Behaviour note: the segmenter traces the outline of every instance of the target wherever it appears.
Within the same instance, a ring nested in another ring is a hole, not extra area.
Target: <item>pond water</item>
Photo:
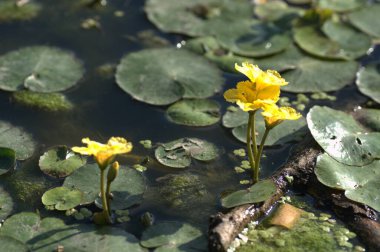
[[[63,179],[55,179],[43,174],[38,166],[38,159],[47,150],[56,145],[80,146],[83,136],[105,143],[111,136],[122,136],[132,142],[134,147],[131,153],[118,159],[122,165],[131,166],[141,162],[148,157],[149,161],[144,164],[148,169],[143,173],[147,183],[147,189],[142,203],[130,209],[131,221],[125,225],[127,231],[140,237],[143,227],[138,218],[146,212],[152,213],[156,220],[177,220],[192,223],[206,231],[209,215],[223,209],[220,204],[220,194],[246,187],[245,185],[240,185],[239,181],[249,179],[249,173],[237,174],[234,169],[241,159],[233,155],[233,150],[246,147],[233,137],[230,130],[223,127],[220,122],[211,126],[203,127],[191,127],[174,124],[165,116],[166,106],[152,106],[135,100],[116,85],[113,73],[109,76],[100,74],[98,68],[105,64],[117,65],[123,55],[144,49],[148,46],[139,36],[140,32],[149,30],[166,40],[174,47],[188,37],[161,32],[149,22],[143,9],[145,1],[129,0],[108,0],[106,6],[95,8],[76,6],[75,1],[59,1],[39,0],[43,7],[38,16],[30,21],[0,23],[0,55],[27,46],[38,45],[53,46],[72,51],[82,62],[85,68],[85,74],[76,86],[63,92],[74,105],[73,110],[62,112],[50,112],[31,108],[15,103],[10,92],[0,91],[0,120],[9,122],[16,126],[20,126],[33,135],[39,146],[31,159],[24,161],[18,161],[16,169],[0,178],[0,184],[9,191],[15,202],[14,213],[25,211],[40,211],[43,216],[58,216],[65,219],[64,213],[54,211],[46,211],[40,199],[44,191],[63,184]],[[195,137],[214,143],[219,149],[219,158],[209,162],[192,161],[191,166],[185,169],[173,169],[159,164],[154,157],[154,149],[145,149],[138,141],[149,139],[155,144],[172,141],[184,137]],[[199,198],[184,194],[183,201],[176,205],[171,204],[174,196],[163,197],[162,192],[162,179],[157,179],[169,175],[185,173],[196,175],[205,193]],[[313,101],[307,105],[307,109],[316,103],[350,111],[356,106],[367,103],[368,98],[360,94],[355,85],[350,85],[332,94],[338,97],[338,101]],[[261,177],[267,177],[285,162],[293,144],[287,144],[282,146],[266,148]],[[223,91],[234,86],[236,82],[244,79],[244,77],[224,72],[223,76],[225,80],[223,88],[211,98],[219,103],[223,115],[229,105],[223,98]],[[101,27],[85,30],[80,25],[87,18],[93,18],[99,21]],[[376,61],[380,58],[380,51],[378,47],[367,57],[362,59],[363,64]],[[283,95],[295,101],[296,95],[284,92]],[[119,17],[115,15],[115,11],[123,11],[124,15]]]

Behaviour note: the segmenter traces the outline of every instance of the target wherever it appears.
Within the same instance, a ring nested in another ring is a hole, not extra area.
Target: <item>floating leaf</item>
[[[155,152],[155,156],[158,161],[162,164],[170,167],[177,168],[184,168],[190,165],[191,161],[191,157],[201,161],[209,161],[216,158],[218,155],[218,150],[216,146],[210,143],[200,139],[194,138],[182,138],[177,140],[170,142],[162,144],[156,148]]]
[[[333,188],[345,190],[346,197],[352,200],[368,205],[378,211],[380,211],[380,199],[378,193],[380,189],[380,168],[379,170],[380,161],[376,160],[370,164],[365,166],[351,166],[338,162],[326,154],[324,154],[318,157],[317,164],[315,170],[318,180],[325,185]]]
[[[60,178],[65,177],[69,175],[76,170],[86,164],[86,160],[82,156],[73,152],[66,146],[58,146],[46,152],[40,157],[39,164],[41,170],[46,174],[51,176]]]
[[[65,95],[58,93],[43,93],[33,92],[25,90],[13,92],[12,99],[17,103],[21,104],[25,106],[39,109],[49,111],[65,111],[69,110],[73,108],[73,104],[67,100]]]
[[[252,15],[252,7],[248,1],[240,0],[234,1],[232,4],[230,1],[210,0],[194,0],[190,1],[166,0],[148,0],[145,5],[145,12],[147,13],[148,19],[158,27],[161,31],[183,34],[191,36],[199,36],[210,35],[210,34],[214,28],[214,22],[217,21],[227,24],[231,21],[238,19],[249,19]]]
[[[274,21],[278,20],[280,21],[291,20],[295,18],[300,16],[303,12],[303,10],[299,8],[289,7],[286,2],[280,1],[272,1],[256,5],[255,9],[254,10],[255,15],[259,17],[261,20],[270,21]]]
[[[365,0],[319,0],[318,3],[318,7],[322,9],[328,9],[337,12],[345,12],[354,10],[359,8],[366,4],[367,1]]]
[[[348,14],[348,18],[352,25],[353,25],[360,30],[368,34],[377,38],[380,38],[380,20],[378,17],[378,13],[380,13],[380,4],[373,4],[360,9],[354,12]]]
[[[206,245],[205,238],[200,230],[186,223],[170,221],[162,222],[149,227],[143,232],[141,240],[141,245],[147,248],[159,248],[154,251],[192,251],[192,249],[197,251],[206,249]],[[180,250],[186,247],[186,250]]]
[[[218,103],[214,101],[210,100],[200,100],[184,100],[177,102],[169,107],[166,112],[169,120],[175,123],[190,126],[208,126],[214,124],[218,122],[220,118],[220,107]]]
[[[275,145],[280,145],[288,142],[300,140],[305,133],[306,122],[304,118],[300,118],[299,120],[285,121],[278,126],[272,129],[269,134],[265,143],[266,146]],[[246,141],[246,137],[248,117],[247,113],[239,109],[238,111],[232,112],[228,111],[223,117],[223,126],[229,128],[233,128],[232,133],[238,140],[245,143]],[[265,124],[264,120],[259,112],[256,117],[256,125],[257,139],[258,145],[261,141],[261,138],[265,131]]]
[[[19,4],[20,1],[14,0],[2,0],[0,3],[0,23],[4,22],[8,22],[22,20],[28,20],[33,18],[37,16],[41,8],[41,6],[33,1],[27,2],[23,4]]]
[[[0,57],[0,89],[8,91],[15,91],[25,89],[37,92],[56,92],[65,90],[75,85],[82,76],[84,71],[81,63],[76,59],[72,53],[55,47],[37,46],[27,47],[14,51],[8,53]]]
[[[0,186],[0,220],[2,220],[9,216],[13,209],[14,203],[12,198],[7,191],[4,190],[3,186]]]
[[[42,202],[45,206],[52,207],[53,207],[58,210],[66,210],[71,209],[77,206],[81,203],[83,195],[81,191],[64,187],[56,187],[44,193],[42,197]]]
[[[302,49],[311,54],[320,57],[330,59],[342,59],[346,60],[355,59],[366,54],[371,46],[371,40],[367,35],[357,31],[345,24],[339,22],[335,22],[330,20],[331,21],[326,21],[322,27],[323,34],[314,27],[312,26],[308,26],[295,29],[294,38],[296,42]]]
[[[7,219],[0,230],[0,235],[9,236],[27,244],[31,251],[41,252],[56,251],[59,244],[66,251],[132,251],[141,252],[146,250],[140,246],[137,238],[131,234],[124,231],[118,228],[81,224],[67,225],[60,219],[53,217],[41,219],[36,213],[22,212]]]
[[[276,191],[276,187],[272,180],[261,180],[249,188],[242,190],[237,191],[230,194],[222,198],[221,201],[222,206],[226,208],[230,208],[244,204],[257,203],[264,201],[270,198]]]
[[[27,245],[20,241],[14,238],[7,236],[1,236],[0,234],[0,239],[1,249],[4,251],[11,251],[24,252],[28,252],[30,251]]]
[[[302,5],[307,4],[309,4],[313,1],[311,0],[287,0],[288,3],[289,1],[289,3],[297,5],[298,4]]]
[[[0,175],[2,175],[6,173],[15,166],[16,162],[16,155],[14,150],[9,148],[0,147]],[[0,207],[1,209],[1,205]]]
[[[374,100],[378,103],[380,103],[380,63],[376,63],[378,64],[371,64],[361,68],[357,75],[357,78],[356,83],[360,91],[361,92],[367,96],[368,96]]]
[[[353,165],[362,166],[370,163],[375,159],[380,157],[380,148],[379,144],[380,138],[380,132],[372,132],[368,133],[365,128],[360,125],[349,115],[343,112],[326,107],[315,106],[308,112],[307,119],[308,126],[314,138],[318,143],[328,154],[339,162],[349,165]]]
[[[132,168],[120,167],[118,176],[116,178],[113,182],[111,187],[111,191],[113,195],[113,199],[111,203],[111,208],[115,210],[120,209],[124,209],[141,202],[143,193],[144,193],[146,188],[144,178],[141,173]],[[69,188],[76,189],[83,192],[83,198],[81,204],[89,204],[94,202],[97,198],[99,194],[100,175],[100,171],[96,164],[87,164],[74,172],[64,180],[63,186]]]
[[[138,52],[129,54],[122,59],[117,69],[116,76],[116,80],[119,86],[126,92],[136,99],[154,105],[168,105],[182,98],[206,98],[213,95],[215,92],[219,91],[223,83],[223,79],[219,70],[208,62],[204,58],[184,50],[170,49],[147,49]]]
[[[357,120],[363,125],[366,127],[371,129],[371,130],[380,132],[380,110],[378,109],[358,109],[355,113],[354,115]]]
[[[36,148],[36,144],[31,135],[23,130],[22,128],[16,127],[9,123],[4,121],[0,121],[0,146],[9,148],[14,150],[16,154],[16,159],[20,160],[24,160],[32,156]]]

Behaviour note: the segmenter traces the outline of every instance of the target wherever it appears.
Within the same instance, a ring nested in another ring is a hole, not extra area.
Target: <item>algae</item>
[[[67,111],[73,109],[73,104],[68,100],[67,100],[66,96],[60,93],[43,93],[27,91],[17,91],[12,94],[12,97],[15,102],[28,107],[40,109],[42,110],[54,112],[59,111]]]

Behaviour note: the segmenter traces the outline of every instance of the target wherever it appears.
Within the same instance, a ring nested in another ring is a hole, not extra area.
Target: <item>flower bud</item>
[[[116,160],[111,166],[108,171],[107,178],[107,183],[109,184],[114,181],[118,174],[119,168],[119,164]]]

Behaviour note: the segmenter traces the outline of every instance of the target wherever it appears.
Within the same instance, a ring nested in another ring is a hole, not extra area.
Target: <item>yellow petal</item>
[[[257,77],[256,82],[256,84],[260,89],[266,86],[270,85],[283,86],[288,84],[280,75],[277,71],[269,70],[265,71],[267,72],[263,72]]]
[[[255,82],[257,78],[263,71],[256,65],[251,64],[247,62],[243,62],[241,67],[237,64],[235,64],[235,69],[240,72],[247,76],[252,82]]]
[[[294,109],[290,107],[279,107],[274,104],[271,105],[268,105],[263,107],[264,111],[262,113],[263,117],[264,115],[265,122],[268,127],[273,127],[277,125],[283,121],[284,120],[296,120],[303,116]]]

